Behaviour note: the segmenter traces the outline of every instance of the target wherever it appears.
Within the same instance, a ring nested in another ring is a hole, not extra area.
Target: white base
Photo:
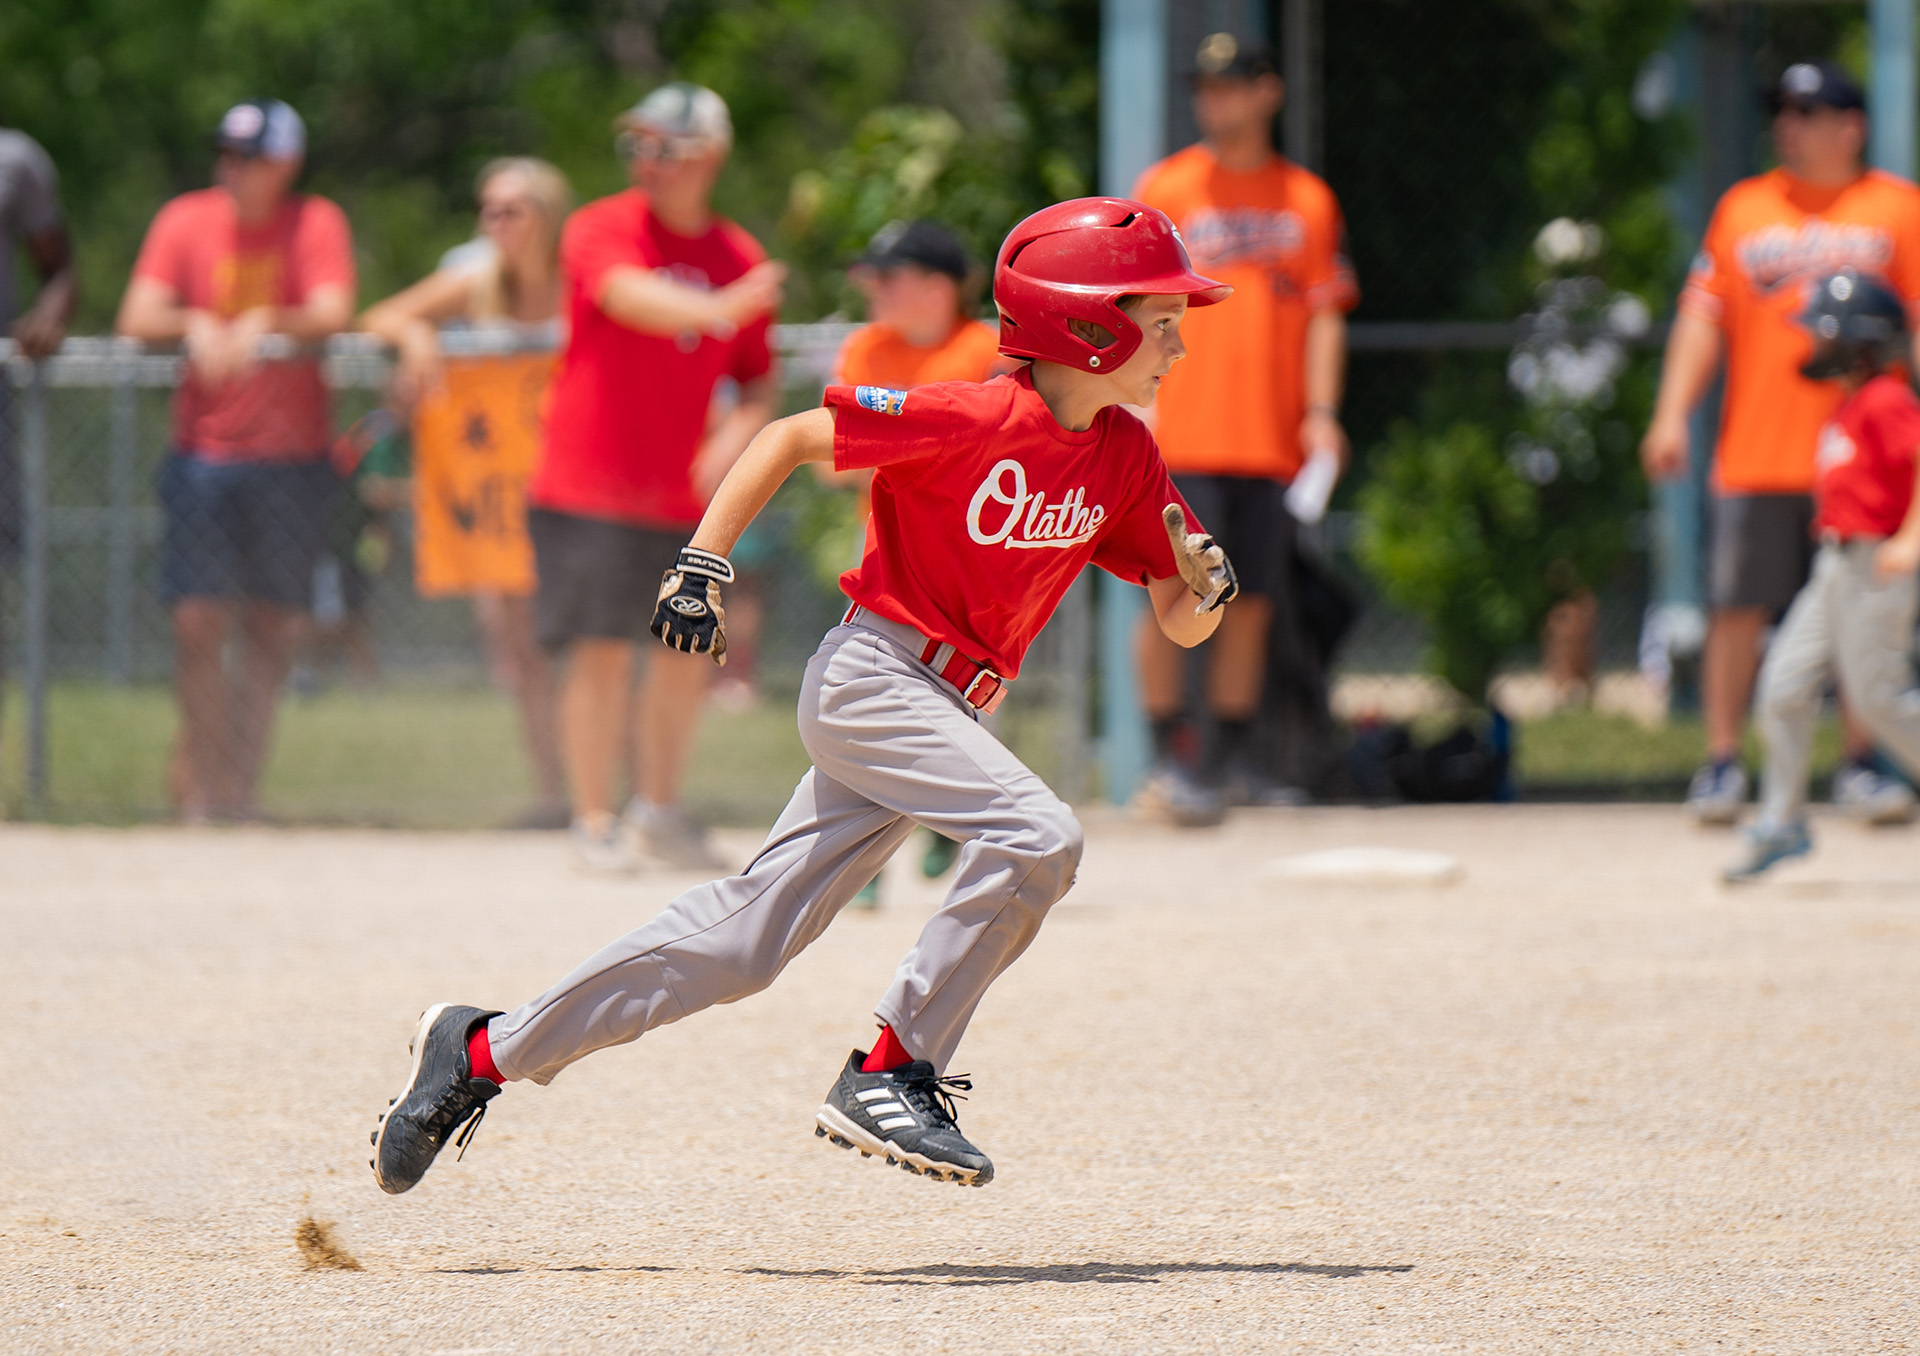
[[[1305,882],[1369,885],[1448,885],[1463,879],[1466,871],[1458,860],[1443,853],[1385,847],[1361,846],[1335,849],[1272,859],[1262,869],[1263,876]]]

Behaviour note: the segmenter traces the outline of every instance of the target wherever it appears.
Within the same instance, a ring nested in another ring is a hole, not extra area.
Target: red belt
[[[1008,682],[989,666],[969,659],[952,645],[930,638],[903,624],[886,619],[890,624],[908,632],[921,643],[918,658],[939,676],[957,689],[963,700],[983,713],[991,714],[997,710],[1007,695]],[[849,607],[842,624],[852,624],[864,609],[857,603]]]

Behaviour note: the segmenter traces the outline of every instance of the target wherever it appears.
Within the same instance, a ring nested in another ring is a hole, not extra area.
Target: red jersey
[[[1816,529],[1830,530],[1844,536],[1890,536],[1900,527],[1909,510],[1915,489],[1916,449],[1920,449],[1920,400],[1903,377],[1887,373],[1871,380],[1842,404],[1832,420],[1821,430],[1816,458]]]
[[[289,307],[303,305],[317,287],[340,284],[351,294],[356,286],[350,231],[342,211],[326,198],[291,194],[269,222],[242,226],[230,193],[215,187],[185,194],[164,205],[148,229],[133,275],[159,282],[184,306],[230,318],[259,307]],[[329,396],[317,360],[308,359],[261,364],[250,372],[217,386],[204,384],[190,368],[173,401],[173,440],[179,448],[215,460],[291,460],[322,456],[332,439]]]
[[[1725,392],[1714,469],[1715,487],[1729,493],[1807,493],[1814,481],[1813,454],[1818,433],[1841,401],[1840,388],[1799,375],[1812,343],[1799,321],[1811,282],[1846,266],[1881,279],[1912,307],[1920,297],[1920,188],[1875,169],[1842,187],[1815,187],[1778,168],[1729,187],[1715,210],[1679,303],[1680,309],[1714,322],[1725,334]]]
[[[531,504],[577,515],[674,529],[699,522],[705,504],[692,486],[691,469],[705,432],[715,384],[725,375],[743,383],[770,372],[769,318],[757,319],[726,340],[690,332],[674,336],[641,333],[610,318],[597,304],[608,272],[619,265],[662,271],[677,281],[714,290],[734,281],[767,256],[741,227],[720,218],[699,238],[676,235],[653,218],[643,193],[632,189],[584,206],[566,222],[560,256],[567,280],[569,329],[549,396],[544,450],[527,492]]]
[[[1028,648],[1088,562],[1139,585],[1177,573],[1161,514],[1166,504],[1181,503],[1193,531],[1203,530],[1172,484],[1151,435],[1134,416],[1112,406],[1101,411],[1090,428],[1078,432],[1062,428],[1032,386],[1028,368],[983,384],[947,381],[904,391],[871,386],[830,386],[823,402],[835,412],[834,465],[837,470],[876,469],[865,555],[859,567],[841,576],[842,590],[857,604],[937,639],[1012,680]]]

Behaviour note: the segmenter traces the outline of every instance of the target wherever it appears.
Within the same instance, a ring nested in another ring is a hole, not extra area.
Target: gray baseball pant
[[[1821,698],[1830,676],[1835,675],[1853,713],[1909,773],[1920,778],[1920,688],[1915,687],[1911,659],[1920,581],[1910,573],[1882,583],[1875,575],[1873,558],[1879,539],[1863,538],[1820,547],[1808,582],[1795,599],[1772,642],[1759,681],[1760,721],[1768,752],[1763,785],[1763,813],[1768,824],[1783,826],[1804,820],[1814,733]]]
[[[862,613],[863,620],[831,629],[807,667],[799,703],[799,733],[813,763],[758,854],[742,873],[695,887],[677,897],[653,920],[600,950],[539,998],[489,1023],[493,1061],[504,1076],[545,1084],[570,1063],[600,1048],[628,1041],[712,1004],[736,1001],[765,988],[877,872],[918,823],[961,843],[953,885],[874,1010],[913,1054],[944,1070],[987,986],[1030,945],[1050,906],[1068,890],[1081,855],[1083,834],[1070,808],[980,724],[954,688],[919,661],[912,631]]]

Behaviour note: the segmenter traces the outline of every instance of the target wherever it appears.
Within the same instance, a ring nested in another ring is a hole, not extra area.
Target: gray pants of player
[[[1030,945],[1049,908],[1070,887],[1082,850],[1082,832],[1069,807],[980,724],[955,690],[919,661],[911,632],[879,619],[833,628],[808,664],[799,704],[799,734],[813,762],[756,858],[741,873],[685,891],[653,920],[597,952],[541,997],[490,1022],[493,1061],[506,1077],[547,1083],[566,1065],[599,1048],[628,1041],[710,1005],[738,1000],[765,988],[877,872],[918,823],[962,843],[951,891],[902,963],[875,1011],[913,1054],[944,1070],[987,986]]]
[[[1820,700],[1830,677],[1836,676],[1853,712],[1910,774],[1920,778],[1920,688],[1915,687],[1911,657],[1920,583],[1912,574],[1882,582],[1875,577],[1873,558],[1878,539],[1859,539],[1820,547],[1809,582],[1796,597],[1771,644],[1759,681],[1760,723],[1767,747],[1763,800],[1765,821],[1779,827],[1804,820],[1813,740]]]

